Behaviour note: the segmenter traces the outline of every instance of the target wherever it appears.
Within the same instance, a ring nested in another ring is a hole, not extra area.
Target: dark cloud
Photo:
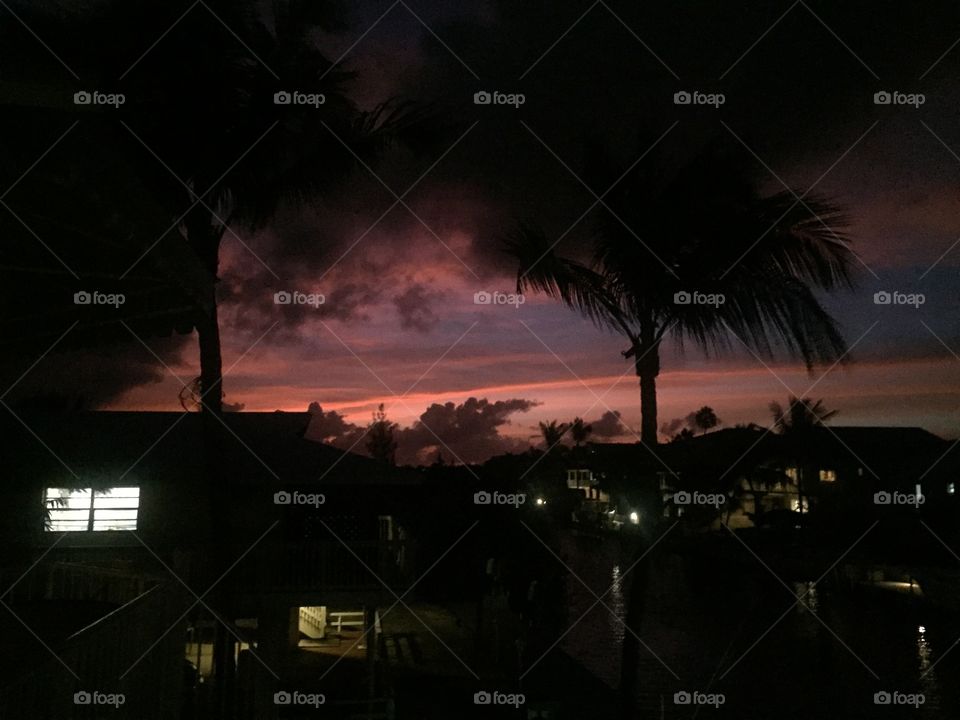
[[[426,333],[435,326],[439,319],[432,307],[440,300],[440,294],[429,290],[421,284],[417,283],[409,287],[404,292],[393,297],[393,302],[400,316],[402,328],[415,330]]]
[[[592,429],[591,435],[595,438],[612,438],[621,436],[629,433],[628,428],[622,423],[620,411],[611,411],[604,412],[601,417],[588,423]]]
[[[468,463],[480,462],[495,454],[526,449],[528,445],[524,440],[501,436],[498,429],[510,422],[509,417],[515,412],[526,412],[540,403],[522,398],[491,402],[485,398],[478,399],[470,396],[464,403],[457,405],[452,402],[430,405],[414,425],[400,432],[398,454],[402,462],[424,462],[441,452],[452,461]]]
[[[308,411],[312,416],[305,435],[310,439],[328,443],[342,449],[362,453],[366,450],[362,443],[362,439],[367,431],[367,427],[357,425],[348,421],[340,414],[335,411],[324,411],[318,403],[314,402],[309,405]]]

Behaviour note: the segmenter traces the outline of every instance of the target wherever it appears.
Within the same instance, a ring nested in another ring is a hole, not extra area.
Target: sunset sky
[[[528,296],[520,307],[474,304],[476,291],[514,292],[515,272],[499,245],[518,219],[533,218],[572,256],[582,247],[600,207],[587,211],[607,186],[588,189],[580,179],[586,141],[596,138],[624,169],[652,145],[669,158],[718,141],[742,153],[765,191],[823,194],[846,207],[858,263],[858,289],[824,298],[852,347],[847,364],[807,372],[800,361],[784,356],[758,359],[731,338],[731,353],[711,359],[695,348],[666,347],[658,383],[661,424],[707,404],[725,424],[770,422],[768,404],[792,394],[823,398],[841,425],[918,425],[951,439],[960,435],[960,188],[960,46],[953,46],[956,32],[908,11],[861,2],[830,6],[781,3],[747,12],[697,4],[550,3],[551,12],[511,2],[464,3],[362,4],[346,26],[316,39],[328,56],[356,73],[350,93],[363,108],[397,95],[430,104],[452,125],[422,157],[397,149],[374,168],[357,167],[351,180],[332,194],[283,211],[268,230],[224,236],[220,290],[226,401],[249,411],[302,411],[312,404],[362,426],[381,402],[392,419],[409,430],[433,404],[430,425],[469,461],[535,443],[540,420],[601,419],[596,440],[632,441],[639,430],[639,393],[631,365],[620,356],[627,343],[544,297]],[[111,409],[179,410],[179,383],[141,344],[133,342],[117,350],[75,353],[64,368],[62,354],[45,358],[22,386],[24,391],[82,382],[92,402]],[[148,345],[185,382],[199,373],[195,337],[148,341]],[[674,105],[673,94],[682,89],[725,94],[720,109]],[[522,108],[473,105],[471,95],[479,90],[525,93]],[[324,294],[323,306],[277,306],[272,294],[282,290]],[[874,93],[884,90],[924,94],[921,107],[875,105]],[[923,293],[921,307],[876,305],[875,292]]]

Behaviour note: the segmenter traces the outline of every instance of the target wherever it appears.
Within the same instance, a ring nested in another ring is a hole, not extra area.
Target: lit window
[[[784,472],[787,477],[796,484],[798,477],[798,469],[795,467],[787,467]]]
[[[117,487],[98,490],[91,489],[46,488],[44,499],[44,504],[50,518],[44,530],[54,532],[129,530],[136,530],[139,505],[140,487]]]
[[[827,470],[821,469],[819,472],[819,478],[821,482],[835,482],[837,478],[836,477],[836,470]]]

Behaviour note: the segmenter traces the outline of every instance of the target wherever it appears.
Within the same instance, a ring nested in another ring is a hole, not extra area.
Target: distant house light
[[[638,524],[639,522],[639,517],[638,512],[634,511],[629,514],[630,523],[634,524]]]
[[[950,482],[947,486],[947,494],[950,495],[955,495],[956,493],[956,485],[954,482]]]
[[[76,489],[64,488],[46,488],[44,495],[44,506],[47,511],[49,520],[44,529],[49,532],[73,532],[136,530],[140,496],[140,487],[116,487],[96,490],[89,488]]]
[[[821,469],[819,472],[819,478],[821,482],[835,482],[837,478],[836,471],[831,469]]]
[[[796,483],[798,479],[798,471],[797,467],[787,467],[783,473],[792,481]]]

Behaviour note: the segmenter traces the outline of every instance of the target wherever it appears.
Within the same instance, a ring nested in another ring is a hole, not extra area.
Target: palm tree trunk
[[[658,432],[656,379],[660,372],[659,341],[650,336],[641,338],[640,343],[634,347],[635,370],[639,380],[641,399],[641,441],[648,446],[655,446],[658,441]]]

